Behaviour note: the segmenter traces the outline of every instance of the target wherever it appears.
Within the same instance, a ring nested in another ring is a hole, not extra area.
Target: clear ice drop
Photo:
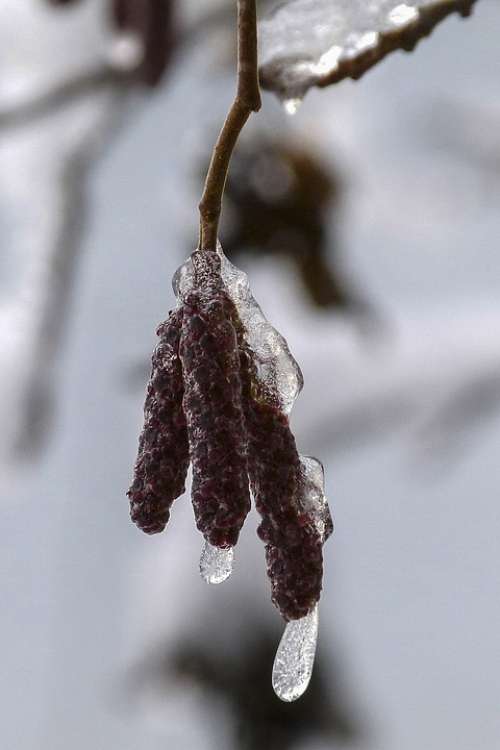
[[[233,548],[221,549],[205,541],[200,560],[200,573],[202,578],[209,584],[218,584],[223,582],[230,576],[232,572],[234,552]]]
[[[296,700],[303,695],[307,688],[312,674],[316,650],[318,631],[318,604],[310,613],[301,619],[289,622],[286,626],[277,651],[273,667],[272,680],[273,688],[276,694],[282,701],[291,702]]]

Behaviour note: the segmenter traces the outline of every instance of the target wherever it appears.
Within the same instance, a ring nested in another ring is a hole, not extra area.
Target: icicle
[[[223,549],[213,546],[207,542],[205,542],[200,559],[200,575],[208,584],[218,584],[223,582],[230,576],[232,572],[234,552],[232,548]]]
[[[307,688],[311,677],[315,658],[318,632],[318,604],[312,611],[302,619],[292,621],[287,624],[278,648],[273,666],[272,681],[273,688],[276,694],[282,701],[291,702],[296,700],[303,695]]]
[[[289,622],[286,626],[276,654],[273,669],[272,682],[275,693],[283,701],[290,702],[299,699],[307,689],[312,673],[317,645],[319,616],[317,603],[313,610],[303,618]],[[303,470],[306,489],[303,500],[303,508],[311,513],[315,525],[324,542],[330,536],[333,526],[328,506],[324,493],[324,476],[322,464],[317,459],[306,456],[300,457]]]

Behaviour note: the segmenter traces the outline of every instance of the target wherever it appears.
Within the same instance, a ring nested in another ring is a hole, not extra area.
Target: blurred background
[[[197,576],[200,547],[188,496],[177,500],[167,532],[149,539],[129,522],[126,493],[134,460],[155,328],[174,304],[170,277],[196,245],[198,203],[204,170],[234,89],[234,3],[211,0],[168,2],[139,2],[2,0],[0,11],[0,315],[1,677],[2,746],[7,750],[183,750],[242,749],[497,750],[500,745],[499,449],[500,445],[500,95],[499,3],[480,0],[471,19],[449,18],[411,54],[395,53],[358,81],[310,93],[292,118],[271,94],[263,94],[263,112],[252,118],[234,158],[224,210],[222,242],[229,257],[248,272],[256,299],[288,342],[304,373],[305,385],[291,420],[301,452],[322,458],[336,530],[326,547],[318,659],[309,692],[297,704],[282,705],[271,691],[270,669],[283,624],[271,604],[256,516],[247,518],[230,581],[210,589]]]

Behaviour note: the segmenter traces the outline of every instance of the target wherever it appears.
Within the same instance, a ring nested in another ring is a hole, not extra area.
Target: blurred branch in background
[[[27,291],[33,305],[34,319],[34,337],[30,354],[33,364],[28,373],[24,398],[17,418],[17,434],[14,447],[15,454],[21,457],[33,456],[39,452],[48,436],[54,414],[58,377],[57,358],[69,318],[78,262],[88,214],[87,180],[96,160],[119,130],[125,110],[127,90],[121,86],[105,92],[106,101],[103,105],[97,123],[94,119],[90,128],[62,161],[57,177],[57,191],[59,198],[58,225],[56,233],[48,237],[39,236],[39,241],[48,240],[45,250],[41,255],[42,264],[38,265],[38,279],[32,277],[28,282],[35,284],[31,292]]]
[[[15,184],[8,169],[3,180],[11,179],[6,194],[14,212],[22,215],[24,202],[26,232],[18,231],[12,236],[9,253],[20,262],[11,293],[0,307],[0,322],[25,344],[15,359],[22,368],[23,357],[26,367],[16,380],[20,390],[18,407],[15,416],[16,431],[14,440],[16,455],[34,454],[43,444],[53,410],[53,392],[57,387],[57,357],[65,329],[87,211],[86,181],[94,163],[119,130],[125,113],[129,90],[127,77],[118,71],[101,68],[64,83],[36,99],[0,113],[0,137],[9,135],[10,150],[6,155],[7,159],[19,151],[18,175],[19,187],[17,191],[11,188]],[[43,210],[43,217],[34,218],[30,228],[29,214]],[[36,143],[32,139],[31,126],[36,129]],[[23,172],[28,180],[22,185]]]
[[[349,705],[346,696],[349,692],[344,684],[343,673],[335,659],[333,670],[330,656],[320,651],[310,685],[302,700],[290,705],[277,700],[268,677],[280,632],[257,618],[249,617],[246,623],[246,629],[234,628],[232,640],[222,649],[217,648],[209,629],[192,633],[161,654],[157,652],[132,672],[132,694],[153,688],[158,694],[158,705],[174,691],[195,690],[211,712],[222,702],[227,734],[232,735],[230,746],[236,750],[285,750],[314,741],[348,744],[366,740],[366,728],[361,725],[360,710]]]
[[[110,88],[124,86],[130,83],[130,72],[117,69],[107,65],[102,65],[90,71],[86,71],[72,79],[68,80],[35,98],[12,107],[0,110],[0,131],[6,131],[12,128],[34,125],[38,119],[53,115],[81,99],[93,94],[97,94]]]
[[[26,299],[33,300],[30,325],[33,338],[32,369],[28,371],[26,389],[21,395],[16,443],[19,454],[35,453],[43,444],[53,410],[57,353],[63,336],[85,214],[85,182],[104,145],[113,141],[119,124],[132,111],[124,106],[128,92],[135,91],[135,84],[159,85],[176,50],[193,43],[208,30],[223,27],[235,12],[231,3],[206,4],[195,11],[188,24],[177,24],[174,1],[140,0],[110,0],[106,13],[115,30],[102,61],[26,101],[0,109],[0,137],[29,126],[50,130],[57,117],[63,118],[86,103],[102,108],[100,119],[94,121],[86,133],[84,128],[53,170],[58,183],[58,229],[37,236],[38,248],[30,251],[35,261],[26,279],[19,284],[18,302],[27,316]],[[336,217],[341,210],[342,179],[334,169],[328,170],[310,150],[282,139],[278,142],[261,137],[236,152],[227,187],[228,219],[222,227],[223,244],[236,260],[241,255],[287,257],[295,267],[310,300],[316,307],[348,313],[364,329],[371,333],[380,321],[379,314],[344,272],[335,234]],[[358,417],[337,415],[335,431],[342,441],[366,432],[366,417],[377,414],[378,426],[400,421],[405,410],[396,397],[378,409],[376,394],[368,410],[361,406]],[[85,5],[81,0],[51,3],[67,6],[58,12],[69,13],[72,6]],[[327,215],[333,227],[326,231]],[[12,314],[13,299],[7,306]]]
[[[15,290],[0,307],[0,326],[23,342],[24,368],[15,374],[17,393],[10,420],[15,426],[13,444],[15,456],[26,456],[38,453],[49,433],[57,387],[57,360],[65,329],[87,213],[87,179],[104,148],[113,141],[131,108],[126,106],[136,83],[154,86],[159,83],[167,69],[174,47],[173,2],[114,2],[110,10],[119,36],[110,37],[107,57],[90,68],[84,68],[42,92],[0,109],[0,137],[19,141],[26,170],[34,175],[40,172],[40,145],[45,143],[47,182],[42,201],[46,215],[40,231],[29,236],[27,245],[22,232],[15,233],[9,250],[12,258],[26,256],[26,262],[14,285]],[[36,129],[38,143],[22,147],[23,137],[30,141],[30,128]],[[22,194],[16,198],[29,204],[29,198]],[[53,5],[73,5],[69,2],[52,2]],[[19,356],[14,359],[21,365]]]
[[[228,218],[223,224],[221,236],[223,245],[236,263],[241,254],[258,259],[274,256],[281,260],[290,260],[295,267],[308,298],[316,307],[352,314],[360,318],[374,320],[375,314],[370,304],[356,291],[341,269],[342,264],[337,239],[334,234],[343,191],[342,177],[335,169],[321,164],[318,156],[304,145],[282,137],[278,140],[271,140],[262,135],[238,149],[234,157],[226,188]]]
[[[500,411],[500,342],[497,333],[500,329],[500,311],[493,308],[479,311],[473,307],[412,318],[392,318],[390,336],[371,339],[372,346],[360,346],[338,318],[330,318],[310,328],[299,349],[294,349],[299,361],[316,363],[308,378],[309,394],[305,413],[298,407],[302,424],[302,439],[312,452],[326,451],[338,455],[351,455],[365,445],[378,441],[394,432],[404,430],[410,445],[419,449],[420,457],[425,460],[437,460],[470,431],[484,429]],[[130,367],[123,381],[127,389],[142,389],[149,373],[149,361],[144,361]],[[329,379],[332,368],[337,373],[334,383]],[[436,453],[436,440],[442,452]],[[452,451],[449,456],[460,454]]]
[[[4,424],[14,424],[14,438],[9,437],[9,430],[4,430],[5,449],[18,457],[35,455],[43,448],[56,405],[57,361],[69,312],[72,287],[87,214],[87,180],[105,147],[115,140],[120,128],[136,113],[139,100],[134,98],[135,107],[126,106],[138,86],[157,87],[163,80],[177,50],[195,43],[199,36],[232,18],[232,3],[207,5],[182,27],[178,23],[173,0],[110,0],[106,12],[111,25],[106,48],[90,67],[85,65],[60,80],[56,76],[52,86],[44,84],[40,91],[0,106],[0,141],[7,145],[26,138],[30,145],[21,149],[26,170],[34,174],[40,171],[39,154],[43,143],[52,187],[45,185],[45,196],[53,195],[53,210],[46,197],[44,231],[29,235],[29,249],[21,231],[14,235],[8,250],[11,258],[26,258],[27,270],[18,273],[14,291],[0,302],[0,329],[5,331],[4,341],[19,339],[18,351],[23,353],[25,368],[15,350],[11,359],[20,367],[12,374],[14,399],[4,399],[11,415],[3,416]],[[49,4],[68,14],[74,6],[85,6],[84,0],[53,0]],[[19,203],[12,209],[22,215],[22,202],[29,203],[29,196],[18,194]],[[6,184],[7,203],[12,203],[12,186]],[[7,165],[3,171],[6,181],[10,172]],[[32,132],[38,142],[31,145],[30,138]],[[29,231],[27,216],[24,222]]]
[[[117,31],[129,35],[124,41],[134,48],[137,56],[133,72],[134,76],[140,82],[149,86],[155,86],[161,81],[170,60],[175,44],[175,37],[174,12],[175,0],[108,0],[108,14]],[[82,0],[46,0],[55,7],[75,5]]]
[[[298,115],[289,121],[269,96],[266,102],[273,138],[259,136],[236,154],[223,233],[226,251],[249,270],[266,312],[285,330],[295,356],[303,363],[307,388],[294,413],[304,447],[325,457],[339,540],[329,551],[333,585],[325,594],[325,630],[311,692],[292,708],[273,699],[269,685],[270,661],[278,636],[250,596],[263,564],[250,538],[237,575],[221,598],[241,591],[248,626],[228,622],[219,597],[212,625],[205,618],[217,592],[206,593],[193,570],[198,549],[187,498],[179,503],[174,533],[144,547],[127,522],[122,493],[140,405],[135,388],[145,384],[152,317],[168,301],[167,272],[182,252],[191,210],[186,171],[196,172],[210,145],[211,117],[217,118],[230,84],[225,63],[233,44],[234,1],[184,0],[187,21],[180,25],[168,70],[177,75],[173,95],[161,99],[99,175],[91,262],[83,295],[75,294],[84,225],[90,223],[90,177],[104,151],[152,98],[135,73],[140,45],[109,23],[111,5],[100,0],[75,0],[56,10],[44,0],[5,0],[0,5],[0,333],[1,436],[12,443],[11,424],[23,456],[45,447],[57,398],[64,400],[65,414],[57,447],[31,472],[15,467],[3,497],[5,617],[1,619],[6,658],[4,747],[22,750],[174,748],[267,747],[346,747],[406,750],[498,747],[497,671],[491,656],[497,646],[498,610],[493,571],[498,567],[495,424],[500,412],[500,312],[498,308],[497,114],[487,90],[496,91],[498,4],[478,2],[477,23],[451,22],[413,58],[396,55],[360,84],[312,94]],[[464,457],[462,471],[424,490],[400,466],[407,447],[430,467]],[[114,714],[110,684],[122,689],[129,664],[139,664],[131,676],[134,710]],[[465,86],[485,105],[460,104],[441,115],[435,102],[466,101]],[[61,342],[74,320],[77,343],[62,362]],[[359,337],[358,327],[373,320],[391,335]],[[422,136],[423,114],[432,109],[432,126]],[[109,201],[131,213],[110,218]]]
[[[482,372],[471,374],[469,380],[453,387],[438,406],[433,414],[423,421],[417,432],[417,438],[421,446],[421,451],[425,460],[447,466],[450,460],[463,456],[471,442],[470,437],[486,429],[497,418],[500,407],[500,357]]]
[[[500,110],[498,99],[494,102],[481,100],[480,102],[472,101],[466,99],[456,100],[451,99],[435,102],[428,114],[426,133],[428,142],[434,147],[448,151],[452,156],[484,174],[493,177],[500,178]]]

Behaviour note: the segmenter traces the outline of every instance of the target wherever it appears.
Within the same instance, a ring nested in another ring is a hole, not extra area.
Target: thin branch
[[[21,102],[10,108],[0,109],[0,130],[28,126],[39,119],[52,114],[84,96],[100,91],[101,89],[126,87],[137,82],[136,75],[138,70],[122,70],[104,62],[92,68],[78,72],[74,77],[55,84],[52,88],[37,94],[31,99]],[[206,35],[207,30],[228,21],[231,9],[229,5],[215,8],[211,8],[183,32],[179,32],[171,43],[176,52],[197,43],[201,34]]]
[[[6,110],[0,111],[0,130],[29,125],[39,118],[53,114],[59,110],[65,108],[69,103],[82,97],[113,86],[125,86],[133,81],[130,71],[124,72],[104,64],[92,69],[84,71],[75,77],[57,84],[51,89],[28,101]]]
[[[27,320],[28,326],[24,335],[32,337],[29,352],[29,369],[22,384],[22,401],[17,410],[13,436],[12,457],[18,459],[31,459],[38,456],[48,438],[57,406],[57,391],[60,378],[59,357],[68,322],[84,232],[88,217],[87,181],[91,170],[121,129],[127,111],[128,95],[127,78],[117,79],[120,85],[102,90],[107,92],[105,99],[101,99],[92,120],[69,151],[63,148],[64,155],[59,161],[54,183],[44,199],[48,206],[47,222],[42,222],[26,279],[19,289],[17,298],[21,307],[29,300],[30,313]],[[95,92],[102,92],[98,86]]]
[[[216,251],[218,228],[222,204],[222,198],[231,156],[240,133],[252,112],[257,112],[261,106],[258,76],[256,0],[238,0],[238,81],[236,95],[214,148],[206,180],[203,194],[199,205],[200,217],[200,249]]]

